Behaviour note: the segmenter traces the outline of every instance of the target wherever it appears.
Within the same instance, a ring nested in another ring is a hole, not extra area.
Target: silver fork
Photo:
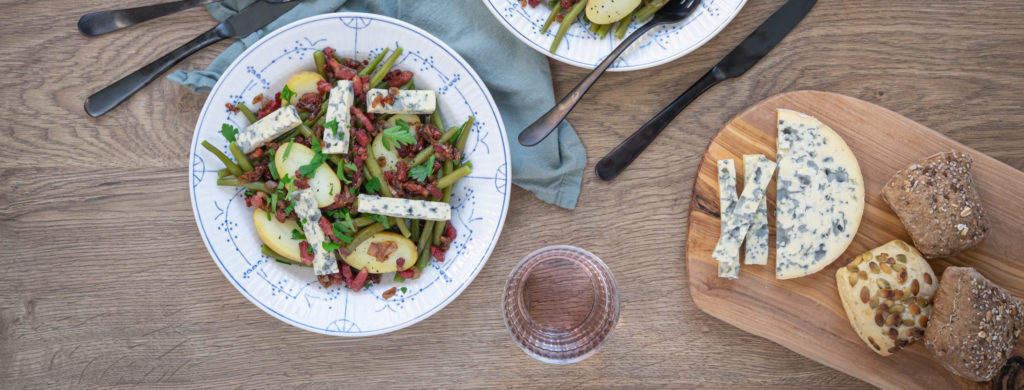
[[[87,36],[98,36],[138,24],[156,18],[172,14],[198,6],[210,4],[221,0],[181,0],[139,7],[90,13],[81,17],[78,23],[79,32]],[[294,0],[262,0],[271,3],[282,3]]]

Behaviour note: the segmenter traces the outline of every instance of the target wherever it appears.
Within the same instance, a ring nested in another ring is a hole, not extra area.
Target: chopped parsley
[[[325,251],[330,252],[331,252],[340,248],[340,244],[331,242],[324,241],[326,242],[322,242],[322,246]]]
[[[377,177],[374,177],[368,181],[364,185],[364,189],[370,194],[376,194],[380,193],[381,189],[381,183]]]
[[[272,177],[275,181],[279,180],[279,176],[276,167],[275,156],[276,150],[268,148],[268,153],[269,159],[268,168],[270,171]]]
[[[299,175],[306,178],[312,178],[315,172],[325,160],[325,157],[322,153],[322,149],[319,142],[316,137],[311,137],[311,144],[314,155],[309,164],[300,166],[298,170]]]
[[[233,126],[227,123],[222,124],[221,133],[227,141],[232,142],[236,142],[236,135],[238,134],[239,130]]]
[[[434,171],[435,157],[432,155],[428,161],[423,165],[419,165],[412,168],[408,171],[409,176],[415,179],[420,182],[424,182],[428,176],[432,175]]]
[[[286,147],[285,152],[284,150],[283,160],[287,160],[288,157],[293,144],[294,144],[294,137],[292,137],[289,141],[288,145]]]
[[[290,89],[286,84],[281,92],[282,105],[288,104],[284,102],[290,102],[290,100],[295,94],[295,92]]]
[[[336,119],[334,119],[323,124],[323,128],[332,130],[334,135],[338,135],[338,129],[339,125]]]
[[[382,224],[385,228],[386,229],[390,228],[390,225],[388,221],[388,217],[382,215],[369,213],[365,213],[362,215],[364,215],[372,220],[373,220]]]
[[[277,214],[276,213],[276,208],[278,197],[278,193],[274,192],[271,196],[270,206],[267,211],[267,220],[270,221],[271,219],[271,213]]]
[[[407,288],[403,286],[403,287],[400,288],[400,290],[403,294],[407,292]]]
[[[291,233],[291,238],[297,240],[306,240],[306,237],[303,232],[300,231],[296,229],[293,229]]]
[[[312,244],[307,246],[307,253],[311,255],[315,254],[314,253]],[[306,243],[308,244],[308,242]]]
[[[412,144],[416,142],[415,136],[411,133],[409,124],[403,120],[397,119],[394,126],[385,129],[381,132],[383,145],[386,149],[391,150],[391,144],[394,143],[399,147],[404,144]]]

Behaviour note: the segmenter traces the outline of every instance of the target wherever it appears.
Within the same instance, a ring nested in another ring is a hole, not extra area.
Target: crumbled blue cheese
[[[856,157],[838,134],[815,118],[794,111],[779,109],[778,114],[778,168],[776,212],[776,278],[787,279],[815,273],[834,261],[847,249],[856,234],[864,209],[864,183]]]
[[[295,107],[289,105],[280,108],[253,123],[248,126],[237,135],[236,142],[242,152],[249,153],[284,133],[298,126],[302,121]]]
[[[334,274],[339,272],[338,263],[334,253],[324,249],[323,244],[326,236],[319,225],[319,221],[322,216],[318,207],[315,196],[307,189],[292,192],[292,201],[294,204],[294,211],[299,218],[307,241],[310,245],[314,254],[313,267],[316,275],[325,275]]]
[[[371,89],[366,94],[366,100],[368,107],[367,111],[371,113],[396,114],[429,114],[434,112],[436,108],[436,95],[434,91],[430,90],[398,90],[392,104],[386,104],[381,100],[387,100],[390,93],[388,89]]]
[[[735,206],[733,212],[726,217],[726,225],[713,253],[712,257],[721,262],[733,261],[739,257],[739,250],[748,231],[761,200],[766,196],[766,190],[777,164],[760,155],[754,171],[744,173],[750,177],[751,185],[746,185]]]
[[[726,230],[738,199],[736,186],[737,180],[735,165],[733,159],[717,160],[718,172],[718,180],[720,204],[721,236],[726,236]],[[734,279],[738,277],[740,263],[737,253],[737,257],[719,260],[718,271],[719,277]]]
[[[374,195],[360,194],[357,196],[358,211],[362,213],[369,213],[402,218],[441,221],[446,221],[450,219],[451,215],[451,208],[449,204],[442,202],[383,197]]]
[[[324,119],[327,122],[335,121],[338,124],[336,129],[325,129],[323,135],[323,141],[322,152],[328,154],[347,154],[349,149],[351,120],[350,108],[353,104],[354,99],[353,82],[346,80],[339,80],[334,88],[330,90],[327,102],[327,108]]]
[[[767,198],[765,195],[761,200],[758,206],[745,240],[745,248],[744,263],[750,265],[766,265],[769,251],[769,229],[767,225]],[[765,156],[762,155],[743,155],[745,177],[744,175],[745,186],[749,186],[753,185],[753,177],[750,173],[756,169],[757,162]]]

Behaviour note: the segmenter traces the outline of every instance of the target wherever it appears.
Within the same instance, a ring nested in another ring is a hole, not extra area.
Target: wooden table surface
[[[593,165],[623,138],[691,84],[777,8],[783,0],[752,0],[722,33],[691,55],[651,70],[605,75],[570,117],[586,146],[589,161],[577,210],[567,211],[539,201],[524,189],[514,188],[505,230],[487,266],[457,300],[425,321],[388,335],[359,339],[328,337],[293,328],[261,312],[225,280],[201,243],[187,197],[187,152],[195,120],[206,96],[161,79],[103,118],[91,119],[82,111],[83,98],[215,24],[201,8],[100,38],[84,39],[74,28],[78,17],[85,12],[156,1],[3,1],[0,16],[0,137],[7,140],[0,161],[0,388],[137,387],[301,387],[534,387],[866,388],[870,385],[705,315],[690,300],[683,257],[685,214],[698,161],[711,136],[732,116],[761,99],[786,91],[812,89],[842,93],[880,104],[1019,169],[1024,167],[1024,3],[1017,0],[944,2],[823,0],[771,54],[742,78],[722,83],[694,102],[622,176],[608,184],[592,175]],[[521,352],[506,334],[499,307],[502,285],[513,263],[537,247],[564,243],[584,247],[606,260],[620,285],[621,317],[614,335],[598,354],[573,366],[541,364]],[[557,96],[572,88],[586,71],[552,62]],[[203,69],[228,43],[220,43],[193,56],[175,68]]]

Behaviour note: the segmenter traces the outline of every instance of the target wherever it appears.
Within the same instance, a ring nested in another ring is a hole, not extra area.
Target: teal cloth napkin
[[[571,125],[563,121],[555,133],[536,146],[524,147],[517,142],[518,133],[555,104],[549,66],[545,57],[520,42],[497,21],[481,1],[452,0],[306,0],[265,27],[231,45],[203,71],[177,71],[167,78],[198,92],[209,92],[221,74],[239,54],[270,31],[302,18],[323,13],[338,11],[366,12],[394,17],[420,27],[443,40],[465,58],[483,79],[499,107],[510,143],[513,183],[535,194],[539,199],[572,210],[577,202],[586,160],[584,147]],[[213,18],[224,20],[254,0],[226,0],[207,6]]]

